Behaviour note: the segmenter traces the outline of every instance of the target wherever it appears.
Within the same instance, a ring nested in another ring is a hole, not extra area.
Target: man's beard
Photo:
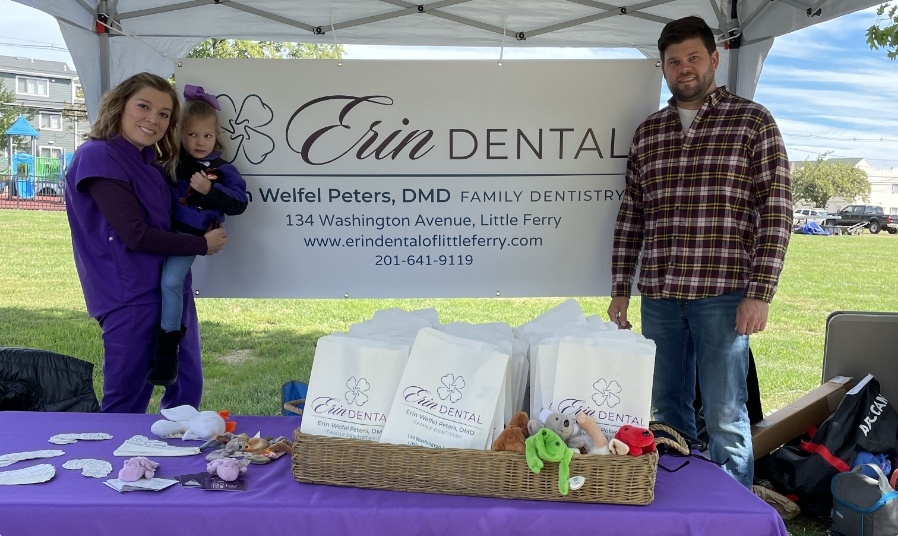
[[[696,82],[690,87],[684,89],[680,89],[676,82],[672,83],[668,83],[668,88],[675,99],[680,102],[692,102],[702,98],[706,95],[714,80],[714,71],[709,69],[709,71],[703,74],[696,74]]]

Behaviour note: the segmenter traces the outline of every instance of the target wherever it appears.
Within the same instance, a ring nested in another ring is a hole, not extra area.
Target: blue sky
[[[764,66],[755,99],[770,109],[779,124],[792,160],[816,159],[819,154],[830,151],[832,157],[865,157],[876,167],[898,167],[898,62],[889,60],[884,50],[870,50],[865,41],[865,30],[876,21],[875,9],[869,9],[777,38]],[[54,18],[10,0],[0,0],[0,55],[21,56],[72,63]],[[346,46],[347,60],[383,57],[450,58],[498,58],[499,49],[444,49],[424,48],[397,52],[397,47]],[[635,53],[581,49],[506,49],[504,57],[509,60],[537,57],[640,57]]]

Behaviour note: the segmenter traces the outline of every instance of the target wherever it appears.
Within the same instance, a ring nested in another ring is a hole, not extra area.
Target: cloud
[[[771,110],[781,129],[791,158],[800,159],[833,150],[833,156],[867,158],[873,165],[884,167],[898,165],[898,99],[894,98],[898,80],[898,64],[887,59],[885,50],[870,50],[866,42],[866,29],[876,22],[875,7],[810,27],[776,39],[764,66],[755,98]]]

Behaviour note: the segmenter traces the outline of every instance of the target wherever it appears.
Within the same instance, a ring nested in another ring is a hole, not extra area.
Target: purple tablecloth
[[[0,412],[0,455],[15,452],[51,449],[64,450],[65,456],[24,461],[0,468],[0,472],[49,463],[56,467],[56,476],[47,483],[15,486],[0,486],[0,536],[54,535],[97,536],[109,535],[156,536],[163,534],[275,534],[379,536],[470,535],[495,536],[501,534],[544,536],[561,532],[586,531],[604,536],[669,535],[788,536],[779,514],[714,465],[696,460],[675,474],[659,470],[653,504],[646,506],[629,506],[511,500],[397,492],[302,484],[293,479],[288,455],[264,466],[252,465],[247,472],[248,492],[206,491],[175,486],[159,492],[116,492],[98,480],[61,467],[68,459],[95,458],[111,461],[114,469],[109,478],[115,477],[125,458],[113,457],[112,452],[132,435],[152,436],[150,426],[160,415]],[[235,416],[239,432],[290,436],[299,423],[299,418]],[[160,477],[205,471],[204,455],[185,457],[157,457]],[[58,447],[47,440],[58,433],[106,432],[115,436],[109,441],[83,441]],[[664,455],[660,463],[673,468],[683,461]],[[172,444],[198,446],[200,442],[168,441]]]

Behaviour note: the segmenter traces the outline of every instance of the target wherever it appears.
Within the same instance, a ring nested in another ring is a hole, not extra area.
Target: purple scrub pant
[[[155,340],[161,312],[161,302],[149,304],[127,305],[100,316],[98,321],[103,332],[104,352],[103,374],[104,381],[101,411],[109,413],[146,413],[153,391],[153,386],[147,383],[146,379],[155,351]],[[178,379],[173,385],[166,387],[159,406],[165,408],[187,405],[199,408],[202,396],[203,381],[198,321],[194,300],[189,288],[185,293],[182,323],[187,329],[180,345]]]

